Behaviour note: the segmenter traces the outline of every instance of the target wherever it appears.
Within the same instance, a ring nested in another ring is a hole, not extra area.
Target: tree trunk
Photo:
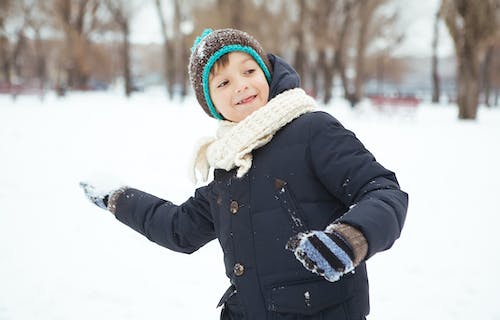
[[[339,74],[341,79],[342,86],[344,91],[344,98],[350,101],[351,92],[350,88],[350,84],[347,78],[346,72],[345,61],[345,53],[347,45],[347,34],[351,26],[352,14],[349,8],[345,9],[344,20],[340,32],[339,36],[338,45],[335,51],[334,56],[334,64],[335,68]]]
[[[497,88],[495,97],[495,101],[494,105],[497,107],[499,106],[500,100],[500,90],[498,89]]]
[[[65,96],[68,82],[67,79],[63,80],[63,72],[67,77],[67,73],[66,70],[62,68],[64,67],[59,66],[58,70],[57,68],[56,79],[55,90],[58,97],[62,97]]]
[[[67,54],[63,63],[63,67],[65,72],[65,75],[61,77],[61,82],[63,77],[65,78],[66,82],[65,86],[69,87],[68,88],[68,89],[77,86],[75,85],[76,81],[74,80],[75,76],[75,63],[73,58],[74,56],[73,51],[74,51],[73,47],[74,47],[72,39],[71,41],[71,36],[68,36],[65,42]]]
[[[181,99],[184,99],[187,95],[188,94],[189,82],[188,72],[184,69],[186,68],[181,68]],[[188,44],[186,40],[186,37],[183,33],[181,36],[182,60],[181,66],[187,66],[189,63],[189,57],[190,59],[189,53],[189,49]]]
[[[161,0],[155,0],[155,4],[160,24],[163,41],[163,59],[164,67],[165,87],[170,99],[173,99],[169,88],[170,79],[169,81],[169,65],[170,67],[169,58],[169,44],[167,34],[167,30],[165,18],[163,12]]]
[[[24,48],[26,43],[26,38],[24,34],[24,30],[22,29],[18,31],[17,36],[12,53],[11,60],[12,65],[12,69],[14,73],[14,79],[18,79],[16,80],[19,81],[21,77],[22,69],[21,63],[19,59]]]
[[[71,87],[79,89],[83,89],[87,88],[88,82],[90,75],[89,64],[90,40],[88,37],[88,32],[84,31],[84,26],[88,23],[93,24],[93,18],[89,9],[89,0],[75,1],[63,0],[56,3],[56,11],[58,18],[62,21],[62,25],[65,36],[66,55],[64,63],[64,68],[66,72],[67,84]]]
[[[36,72],[39,83],[39,88],[41,97],[43,98],[47,80],[46,63],[46,57],[45,53],[43,49],[42,40],[40,34],[40,30],[37,28],[35,31],[35,37],[34,44],[35,42],[36,62]]]
[[[10,70],[10,63],[7,61],[3,61],[2,66],[2,70],[4,74],[4,79],[8,87],[10,87],[12,83],[11,81]]]
[[[166,68],[167,76],[167,88],[170,99],[174,98],[174,88],[176,75],[175,58],[175,43],[171,41],[170,40],[167,44],[167,51],[166,55],[169,59],[170,60],[166,61],[167,64]]]
[[[435,17],[434,26],[433,30],[432,53],[432,89],[433,87],[432,96],[432,103],[439,103],[440,99],[440,82],[438,70],[438,63],[437,50],[439,38],[439,23],[440,15],[439,10]]]
[[[383,54],[381,54],[377,59],[376,74],[377,72],[377,94],[383,94],[384,88],[384,81],[385,72],[384,68],[385,58]]]
[[[319,87],[320,83],[320,75],[324,73],[325,67],[325,61],[323,51],[324,50],[318,49],[318,58],[316,63],[315,64],[311,64],[311,66],[308,71],[310,75],[311,79],[311,92],[313,96],[317,97],[322,94],[322,93]]]
[[[325,89],[324,96],[324,103],[325,105],[331,102],[332,96],[333,85],[334,71],[332,67],[328,67],[328,68],[324,70],[324,91]]]
[[[361,99],[364,94],[365,68],[365,55],[367,42],[368,32],[368,28],[370,24],[372,15],[371,8],[367,8],[370,6],[369,1],[362,2],[360,27],[359,28],[356,49],[356,55],[355,66],[356,74],[354,82],[354,92],[350,99],[351,105],[355,106]]]
[[[64,96],[67,88],[75,86],[73,81],[75,64],[74,59],[74,47],[75,47],[73,39],[73,29],[71,25],[71,1],[68,0],[56,1],[56,5],[58,17],[62,22],[62,27],[65,35],[64,42],[65,47],[63,61],[61,61],[61,70],[63,70],[64,74],[58,73],[57,88],[56,90],[59,96]]]
[[[297,72],[302,80],[305,80],[304,74],[305,66],[304,68],[305,62],[305,55],[303,47],[303,40],[302,32],[299,32],[298,41],[298,46],[295,51],[294,61],[294,65]]]
[[[124,82],[125,96],[130,97],[132,90],[131,68],[130,61],[130,41],[129,37],[130,37],[129,21],[125,19],[122,23],[123,41],[123,53],[122,51],[123,61]]]
[[[332,65],[327,63],[326,54],[326,49],[323,49],[320,53],[321,60],[323,61],[321,66],[320,64],[320,68],[323,72],[323,101],[325,105],[329,103],[332,97],[333,77],[334,73]]]
[[[319,95],[320,94],[319,85],[319,77],[320,73],[318,65],[316,64],[317,65],[312,65],[308,70],[308,75],[310,78],[310,94],[315,97]]]
[[[442,5],[441,9],[444,14],[446,24],[455,45],[455,50],[457,58],[458,73],[457,76],[457,99],[459,110],[459,119],[476,119],[479,100],[480,88],[480,69],[479,54],[480,48],[487,44],[487,41],[492,38],[498,30],[497,4],[493,1],[463,1],[442,0]]]
[[[458,77],[457,81],[458,93],[457,100],[459,111],[458,119],[476,119],[479,100],[480,88],[479,81],[480,83],[479,64],[477,54],[477,49],[472,47],[466,43],[465,43],[459,52],[458,63]]]
[[[8,44],[8,41],[6,37],[2,36],[0,36],[0,60],[2,71],[4,75],[4,79],[8,87],[12,86],[11,85],[11,79],[10,74],[11,66],[8,52],[7,48]]]
[[[296,27],[296,32],[297,48],[295,49],[294,64],[295,69],[301,78],[304,78],[305,64],[305,58],[306,58],[304,50],[305,50],[304,45],[305,47],[304,38],[304,24],[306,5],[305,0],[299,0],[299,20]]]
[[[482,82],[481,80],[482,86],[483,91],[484,89],[484,96],[485,104],[487,107],[491,107],[490,101],[491,83],[491,69],[493,57],[494,47],[493,45],[489,45],[487,49],[484,60],[482,66],[481,74]]]
[[[172,93],[175,94],[175,87],[181,87],[181,92],[176,91],[182,96],[184,77],[185,73],[186,75],[185,66],[188,64],[184,64],[183,57],[185,48],[184,47],[184,36],[181,30],[182,15],[181,8],[181,0],[174,0],[174,17],[173,21],[174,25],[173,27],[174,37],[174,66],[173,64],[175,76],[172,85]]]

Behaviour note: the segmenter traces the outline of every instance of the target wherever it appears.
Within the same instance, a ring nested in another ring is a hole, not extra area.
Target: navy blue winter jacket
[[[279,130],[268,144],[252,152],[253,160],[251,169],[241,178],[236,178],[236,170],[227,171],[216,169],[213,182],[196,190],[194,196],[179,206],[135,189],[128,189],[117,200],[116,218],[151,240],[174,251],[192,253],[211,240],[217,238],[223,250],[226,273],[232,284],[221,301],[225,306],[222,319],[257,319],[362,319],[369,313],[368,284],[365,263],[361,263],[355,270],[333,283],[305,269],[285,247],[286,241],[295,234],[288,210],[298,208],[301,212],[308,230],[322,230],[329,224],[336,221],[351,225],[362,232],[368,243],[367,259],[376,253],[390,248],[400,234],[405,219],[408,199],[405,192],[401,191],[394,173],[384,168],[351,132],[346,129],[332,116],[324,112],[314,112],[304,114]],[[285,90],[299,86],[299,78],[291,67],[277,57],[269,56],[273,66],[273,80],[270,87],[271,98]],[[278,201],[277,180],[285,181],[286,203]]]

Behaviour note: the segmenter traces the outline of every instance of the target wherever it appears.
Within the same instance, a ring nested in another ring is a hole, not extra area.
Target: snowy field
[[[0,319],[218,319],[219,311],[215,306],[228,284],[224,274],[221,251],[215,240],[192,255],[175,253],[155,245],[119,222],[110,214],[88,203],[77,182],[99,173],[114,174],[130,185],[179,203],[191,196],[195,188],[188,180],[188,165],[197,139],[212,133],[217,123],[205,116],[193,100],[168,102],[162,92],[146,92],[127,100],[118,95],[102,93],[82,94],[75,93],[62,100],[48,95],[43,104],[35,97],[21,97],[15,102],[9,97],[0,95]],[[388,114],[368,110],[353,112],[340,100],[323,109],[334,115],[358,136],[382,164],[396,172],[403,189],[410,194],[410,207],[402,237],[391,250],[377,255],[368,261],[371,293],[371,320],[471,319],[500,320],[500,250],[500,110],[480,109],[478,122],[461,122],[456,119],[456,107],[422,105],[413,113]]]

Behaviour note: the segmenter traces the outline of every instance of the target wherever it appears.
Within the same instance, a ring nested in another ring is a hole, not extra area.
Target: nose
[[[241,78],[237,80],[236,91],[238,93],[242,92],[247,89],[248,89],[248,84],[246,80],[247,79]]]

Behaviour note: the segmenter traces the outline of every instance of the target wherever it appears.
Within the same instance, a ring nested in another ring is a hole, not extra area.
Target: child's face
[[[263,106],[268,102],[269,88],[265,75],[255,60],[248,54],[241,52],[232,52],[228,54],[228,62],[225,66],[215,67],[209,78],[209,89],[211,98],[218,112],[222,114],[225,119],[235,122],[240,122],[253,112]]]

